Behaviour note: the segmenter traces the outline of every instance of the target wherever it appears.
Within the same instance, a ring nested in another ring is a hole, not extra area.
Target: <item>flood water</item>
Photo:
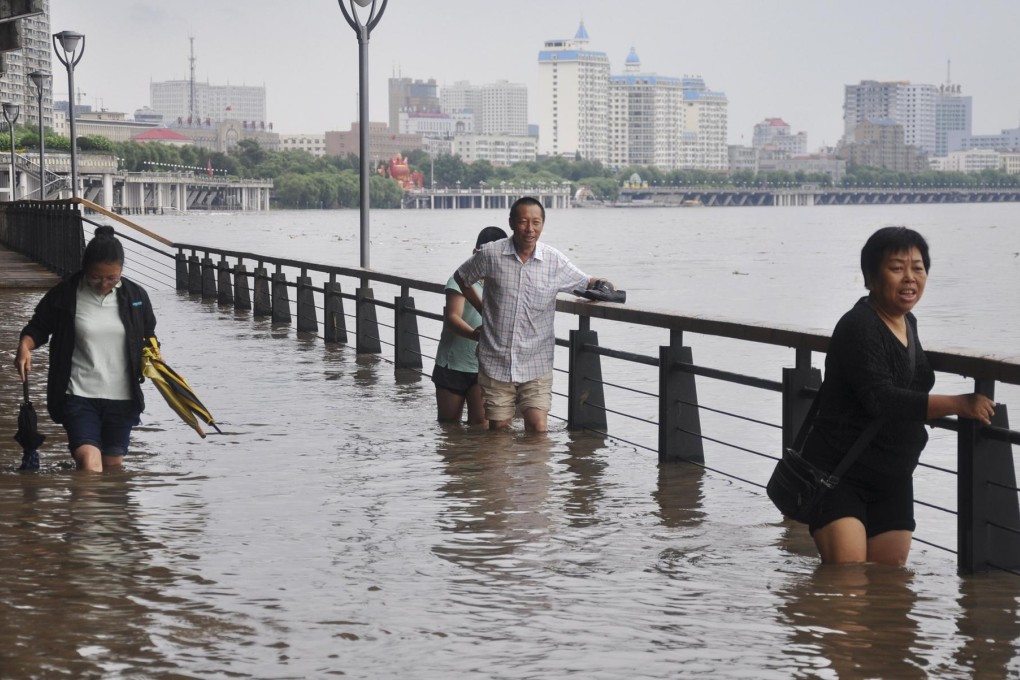
[[[566,431],[556,419],[547,437],[437,425],[430,381],[347,347],[326,346],[314,336],[152,285],[165,358],[192,381],[226,433],[202,440],[175,418],[153,389],[124,472],[90,476],[71,471],[62,431],[43,417],[43,471],[17,474],[20,449],[8,434],[0,443],[0,678],[62,677],[657,678],[671,677],[975,678],[1020,676],[1020,577],[1005,573],[961,577],[951,553],[916,542],[907,570],[873,567],[820,568],[804,528],[782,522],[759,488],[687,465],[657,466],[654,454],[631,442],[655,444],[654,432],[640,423],[610,420],[612,438]],[[610,276],[637,305],[828,330],[861,291],[855,261],[864,235],[889,222],[915,225],[932,240],[934,268],[918,314],[925,346],[968,346],[1016,356],[1020,286],[1018,206],[903,208],[550,212],[545,238],[592,273]],[[172,239],[357,265],[356,212],[139,218],[140,223]],[[477,227],[506,221],[497,214],[378,212],[373,213],[373,268],[442,281],[467,253]],[[793,362],[789,351],[749,349],[692,337],[697,361],[776,379],[775,368]],[[41,293],[0,291],[0,349],[10,349]],[[777,400],[699,382],[699,398],[777,420]],[[20,391],[6,353],[0,371],[0,432],[14,433]],[[771,464],[708,445],[707,463],[762,481]],[[918,512],[918,537],[955,548],[954,518]],[[662,339],[595,323],[603,343],[643,352]],[[918,495],[953,496],[952,482],[921,472]],[[647,389],[651,376],[607,362],[605,374]],[[779,434],[743,428],[739,440],[775,452]],[[654,402],[618,394],[614,406],[654,419]],[[950,457],[952,438],[934,431],[926,457]],[[38,351],[33,392],[41,403],[47,354]],[[738,430],[706,413],[704,431]]]

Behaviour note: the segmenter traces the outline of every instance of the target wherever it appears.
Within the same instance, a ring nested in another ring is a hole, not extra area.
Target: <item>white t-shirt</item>
[[[107,295],[98,295],[83,278],[77,292],[75,322],[75,342],[71,362],[71,370],[68,394],[91,398],[115,400],[132,400],[130,368],[126,348],[126,332],[119,313],[116,289],[120,287],[120,283]]]

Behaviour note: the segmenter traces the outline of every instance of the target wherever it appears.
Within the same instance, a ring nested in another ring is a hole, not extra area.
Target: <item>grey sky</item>
[[[504,79],[528,85],[532,123],[536,121],[537,54],[546,39],[573,37],[582,18],[591,38],[590,48],[608,53],[614,73],[621,73],[628,50],[635,46],[645,72],[667,75],[701,74],[712,89],[724,91],[729,99],[729,142],[749,142],[755,122],[779,115],[797,131],[807,131],[809,148],[835,143],[841,134],[843,85],[866,79],[943,83],[948,59],[952,59],[952,81],[974,98],[974,131],[983,135],[1020,124],[1020,61],[1015,58],[1015,32],[1020,23],[1020,0],[858,0],[835,2],[827,0],[643,0],[391,0],[370,41],[370,91],[372,120],[387,120],[386,79],[395,72],[414,78],[435,78],[440,85],[465,79],[478,84]],[[347,128],[357,116],[357,40],[333,0],[51,0],[51,31],[76,30],[87,35],[86,52],[74,75],[84,103],[129,113],[148,103],[148,82],[188,77],[188,35],[196,37],[197,79],[211,82],[267,86],[268,116],[277,132],[314,132]],[[55,78],[56,97],[66,96],[66,77]]]

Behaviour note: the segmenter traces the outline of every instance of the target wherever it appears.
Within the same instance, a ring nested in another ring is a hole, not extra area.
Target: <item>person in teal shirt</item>
[[[466,299],[454,278],[450,276],[445,289],[446,295],[445,322],[437,350],[432,380],[436,387],[436,396],[439,421],[460,423],[466,402],[468,424],[486,424],[480,388],[477,383],[478,363],[476,353],[479,330],[482,323],[481,315]],[[474,253],[487,244],[507,238],[506,232],[498,227],[490,226],[481,230],[476,240]],[[480,281],[473,286],[480,298],[483,292]]]

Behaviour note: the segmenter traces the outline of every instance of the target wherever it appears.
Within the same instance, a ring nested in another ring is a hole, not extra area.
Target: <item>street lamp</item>
[[[368,49],[370,34],[384,13],[388,0],[337,0],[340,8],[346,20],[357,35],[359,46],[359,136],[361,191],[360,212],[360,263],[362,268],[369,268],[369,235],[370,183],[368,149],[369,103],[368,88]],[[354,5],[364,8],[369,7],[368,22],[362,21]]]
[[[20,109],[19,105],[7,102],[2,103],[3,116],[9,125],[10,135],[10,200],[13,201],[17,200],[15,159],[14,140],[15,135],[14,128]]]
[[[45,183],[45,154],[44,131],[43,96],[47,81],[51,78],[50,74],[39,71],[34,71],[28,74],[36,87],[37,91],[37,103],[39,138],[39,182],[40,200],[45,200],[46,196]]]
[[[80,33],[66,30],[53,35],[54,49],[58,58],[66,68],[68,75],[69,99],[69,122],[70,126],[72,197],[76,199],[78,195],[77,150],[77,142],[75,122],[75,104],[74,69],[83,55],[85,44],[85,36]],[[81,50],[77,51],[80,42]]]

